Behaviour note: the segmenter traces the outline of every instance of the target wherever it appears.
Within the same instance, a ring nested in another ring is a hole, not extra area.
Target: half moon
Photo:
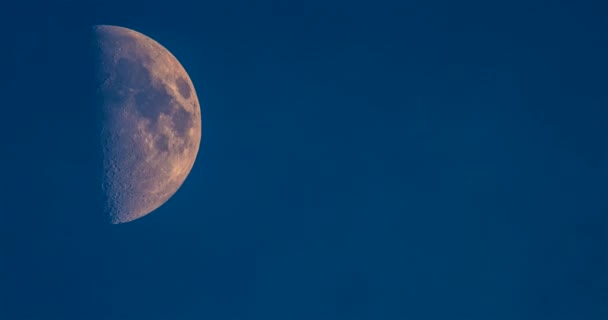
[[[95,79],[101,122],[102,173],[101,178],[104,214],[108,221],[115,224],[127,222],[140,218],[157,209],[173,196],[183,183],[193,167],[199,148],[202,128],[199,102],[192,82],[184,68],[172,54],[156,41],[136,31],[118,26],[99,25],[93,27],[92,46],[95,63]]]

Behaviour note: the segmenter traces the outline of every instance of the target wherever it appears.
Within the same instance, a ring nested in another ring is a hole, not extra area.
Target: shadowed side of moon
[[[171,53],[151,38],[132,30],[114,26],[94,26],[92,39],[98,100],[101,118],[101,142],[103,165],[101,180],[105,215],[111,223],[122,223],[134,220],[148,214],[162,205],[175,193],[184,182],[194,163],[199,148],[201,136],[201,119],[199,103],[192,82],[183,67]]]

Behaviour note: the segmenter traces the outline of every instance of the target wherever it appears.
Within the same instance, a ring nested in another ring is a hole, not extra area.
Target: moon
[[[143,217],[161,206],[173,196],[185,181],[194,164],[200,145],[202,127],[200,106],[192,81],[179,61],[165,48],[154,40],[136,31],[123,27],[104,25],[97,25],[92,28],[92,51],[95,69],[94,76],[100,121],[100,135],[102,164],[101,185],[105,218],[112,224],[124,223]]]

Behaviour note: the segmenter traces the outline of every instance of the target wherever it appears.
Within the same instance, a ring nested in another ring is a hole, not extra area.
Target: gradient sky
[[[9,138],[0,161],[5,169],[0,178],[0,318],[10,320],[32,319],[127,320],[133,319],[388,320],[562,320],[607,319],[608,313],[607,161],[607,7],[601,2],[531,1],[185,1],[114,2],[55,1],[52,5],[23,4],[3,20],[8,83],[0,131]],[[96,154],[86,71],[90,67],[83,44],[87,28],[94,24],[113,24],[135,29],[160,42],[180,60],[194,82],[203,110],[203,142],[193,171],[180,190],[167,204],[143,219],[119,226],[98,226],[90,218],[97,210],[92,177]]]

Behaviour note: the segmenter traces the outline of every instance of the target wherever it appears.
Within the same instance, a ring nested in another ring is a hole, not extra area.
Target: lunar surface
[[[93,55],[95,62],[95,77],[101,122],[100,133],[103,162],[101,180],[105,217],[113,224],[128,222],[144,216],[163,205],[181,186],[192,168],[199,149],[201,137],[201,117],[199,103],[191,80],[183,67],[169,51],[152,39],[138,32],[123,27],[101,25],[93,27],[92,41]]]

